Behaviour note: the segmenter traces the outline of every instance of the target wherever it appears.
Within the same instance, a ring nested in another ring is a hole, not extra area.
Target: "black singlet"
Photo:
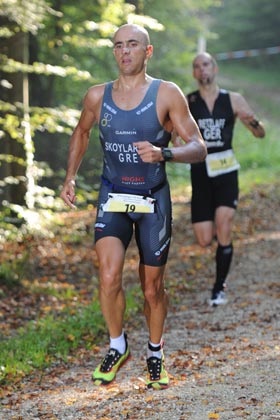
[[[207,147],[208,154],[211,153],[227,150],[232,148],[232,142],[235,119],[234,113],[231,105],[229,93],[225,90],[221,89],[214,105],[213,111],[210,112],[205,102],[198,91],[193,92],[187,95],[190,110],[199,127]]]
[[[208,176],[205,162],[192,164],[191,168],[192,194],[191,210],[193,223],[214,219],[215,209],[220,206],[227,206],[233,208],[237,208],[238,196],[238,174],[236,170],[235,171],[212,178]],[[233,148],[232,145],[235,117],[232,107],[228,91],[221,89],[214,105],[213,111],[211,113],[198,90],[187,95],[190,110],[198,125],[207,146],[208,154],[225,151]]]

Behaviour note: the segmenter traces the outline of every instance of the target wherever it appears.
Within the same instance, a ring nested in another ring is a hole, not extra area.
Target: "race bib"
[[[108,212],[114,212],[137,213],[154,213],[155,209],[155,203],[156,199],[150,197],[146,197],[138,195],[118,193],[109,193],[107,202],[103,206],[103,211]]]
[[[215,177],[219,175],[224,174],[231,172],[240,168],[240,165],[235,156],[232,149],[224,151],[210,154],[207,155],[206,160],[206,166],[207,172],[209,177]]]

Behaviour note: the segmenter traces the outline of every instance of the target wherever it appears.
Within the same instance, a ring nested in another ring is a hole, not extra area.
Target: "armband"
[[[252,128],[257,129],[259,126],[260,125],[258,120],[254,119],[249,123]]]

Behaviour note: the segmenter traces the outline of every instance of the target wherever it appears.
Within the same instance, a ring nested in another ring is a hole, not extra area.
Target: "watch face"
[[[167,148],[163,148],[162,150],[162,154],[164,159],[165,160],[167,161],[172,159],[173,157],[172,151],[171,150]]]

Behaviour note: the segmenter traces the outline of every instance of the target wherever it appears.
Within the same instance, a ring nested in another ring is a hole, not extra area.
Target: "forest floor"
[[[174,216],[173,240],[166,275],[166,285],[170,298],[170,306],[164,335],[166,366],[170,376],[170,388],[160,391],[146,390],[144,385],[146,344],[148,339],[144,319],[128,320],[126,326],[132,357],[120,370],[114,383],[107,387],[95,387],[91,380],[92,371],[103,356],[107,345],[105,338],[92,351],[81,348],[76,350],[67,363],[58,363],[24,378],[15,386],[5,386],[1,391],[0,420],[91,420],[95,419],[204,420],[212,419],[229,420],[273,420],[280,419],[280,288],[280,184],[254,188],[250,194],[241,196],[234,227],[234,256],[227,286],[228,305],[211,309],[207,304],[215,273],[214,257],[215,245],[204,250],[195,245],[190,224],[190,206],[185,197],[177,197],[173,202]],[[56,281],[64,284],[69,281],[75,286],[78,298],[85,299],[85,294],[80,294],[81,282],[91,295],[97,268],[90,235],[74,247],[65,249],[58,234],[54,239],[47,239],[36,244],[36,251],[33,255],[34,279],[42,282],[56,275]],[[19,297],[14,293],[1,299],[1,329],[13,329],[21,322],[18,318]],[[137,281],[137,255],[135,244],[131,243],[125,267],[124,284],[128,287]],[[30,296],[23,296],[21,290],[21,299],[25,306],[25,321],[56,302],[35,300]],[[71,229],[74,235],[78,223],[86,223],[90,226],[93,219],[93,213],[69,213],[64,217],[64,229]]]

